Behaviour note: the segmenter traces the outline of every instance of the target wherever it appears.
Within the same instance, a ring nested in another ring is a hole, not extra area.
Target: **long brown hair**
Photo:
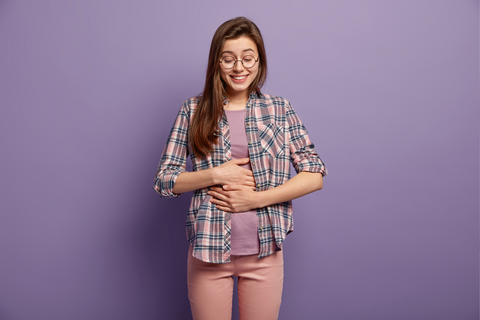
[[[225,22],[216,30],[212,40],[209,55],[205,84],[203,92],[199,97],[199,102],[192,119],[190,135],[190,141],[193,153],[198,157],[202,157],[208,154],[213,150],[213,146],[218,140],[218,135],[215,135],[215,131],[224,111],[223,108],[223,100],[226,95],[226,83],[221,79],[220,72],[220,54],[226,40],[231,39],[235,39],[244,36],[248,37],[256,44],[259,55],[259,67],[257,76],[249,87],[250,92],[255,91],[260,95],[260,89],[265,81],[267,73],[267,63],[264,43],[259,29],[253,22],[244,17],[239,17]]]

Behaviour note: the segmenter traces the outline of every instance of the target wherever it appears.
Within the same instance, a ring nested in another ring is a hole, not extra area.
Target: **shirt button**
[[[248,145],[251,145],[253,143],[250,141],[249,140]]]
[[[256,186],[259,187],[262,185],[259,183],[258,182]]]
[[[260,227],[260,230],[263,230],[263,227]]]
[[[250,124],[250,122],[245,123],[247,124],[248,127]]]
[[[255,166],[255,162],[252,162],[251,165],[254,166]]]

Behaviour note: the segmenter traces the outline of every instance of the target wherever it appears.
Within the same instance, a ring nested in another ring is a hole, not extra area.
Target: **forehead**
[[[221,51],[222,53],[226,51],[228,51],[239,55],[246,52],[253,52],[249,50],[251,50],[255,53],[257,53],[257,47],[255,43],[251,38],[247,37],[241,37],[239,38],[226,40],[223,47]]]

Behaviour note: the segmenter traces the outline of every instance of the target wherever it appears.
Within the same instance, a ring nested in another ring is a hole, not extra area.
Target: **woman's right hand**
[[[218,167],[215,167],[215,171],[216,181],[221,185],[241,185],[250,187],[255,191],[255,181],[254,176],[252,171],[239,166],[249,162],[250,158],[242,158],[238,159],[231,160],[225,163]]]

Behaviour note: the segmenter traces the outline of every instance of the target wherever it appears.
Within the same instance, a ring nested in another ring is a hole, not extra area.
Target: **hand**
[[[250,187],[253,190],[255,190],[255,180],[252,171],[241,167],[239,165],[247,164],[250,159],[248,158],[242,158],[228,161],[220,166],[215,168],[217,184],[224,185],[241,185]]]
[[[208,193],[213,197],[209,200],[215,204],[217,208],[224,211],[233,212],[243,212],[248,211],[257,207],[257,199],[259,193],[254,191],[249,187],[241,185],[226,185],[222,188],[218,187],[212,187]]]

